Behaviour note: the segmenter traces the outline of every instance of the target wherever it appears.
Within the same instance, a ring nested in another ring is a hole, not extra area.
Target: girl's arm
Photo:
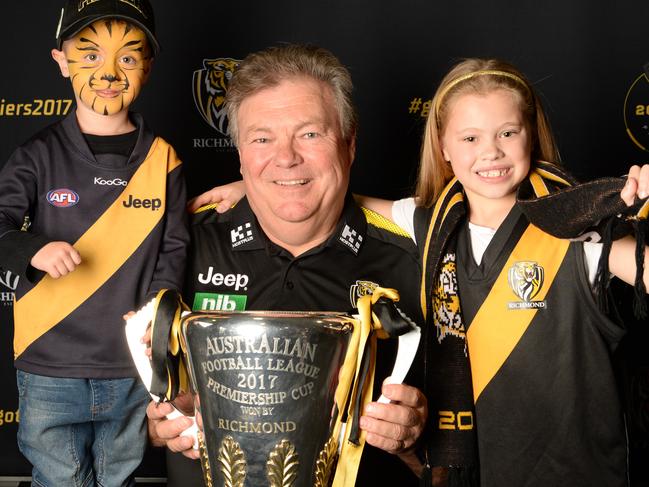
[[[392,212],[392,206],[394,202],[390,200],[386,200],[378,198],[355,194],[354,195],[354,199],[358,205],[364,207],[377,213],[389,220],[393,221]]]
[[[609,269],[611,273],[630,285],[634,285],[636,273],[636,260],[635,256],[636,242],[633,237],[627,237],[613,242],[609,258]],[[634,203],[636,197],[643,199],[649,195],[649,165],[645,164],[642,167],[635,165],[630,168],[628,175],[627,182],[620,195],[629,207]],[[649,290],[649,247],[645,246],[644,251],[644,267],[643,280],[646,288]]]
[[[634,285],[636,273],[636,261],[635,257],[636,243],[634,237],[626,237],[613,242],[609,257],[609,269],[612,274],[630,285]],[[646,289],[649,289],[649,247],[645,246],[644,251],[644,268],[643,279]]]

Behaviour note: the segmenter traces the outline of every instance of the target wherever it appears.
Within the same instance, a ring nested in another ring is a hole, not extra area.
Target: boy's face
[[[126,109],[135,100],[148,77],[152,61],[146,35],[143,31],[125,22],[113,19],[104,19],[95,22],[63,43],[63,51],[53,50],[52,55],[59,65],[63,76],[70,77],[77,102],[101,115],[113,115]]]

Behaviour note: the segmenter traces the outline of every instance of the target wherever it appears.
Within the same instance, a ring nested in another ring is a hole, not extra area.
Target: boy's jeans
[[[145,415],[145,409],[150,397],[139,379],[73,379],[40,376],[17,370],[17,379],[19,398],[20,422],[18,434],[18,447],[33,466],[32,485],[48,487],[122,486],[133,485],[132,473],[138,466],[143,456],[147,441]]]

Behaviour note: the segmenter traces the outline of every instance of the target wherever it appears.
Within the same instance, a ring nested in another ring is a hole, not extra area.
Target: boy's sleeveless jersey
[[[124,193],[127,184],[150,153],[155,155],[152,163],[166,168],[169,159],[175,158],[175,152],[164,140],[155,137],[138,114],[130,114],[139,131],[137,142],[126,167],[116,167],[101,163],[89,150],[73,114],[48,127],[31,139],[14,153],[3,170],[4,179],[0,183],[0,230],[1,266],[21,276],[16,293],[16,300],[23,298],[43,278],[29,264],[31,258],[42,245],[52,241],[77,242],[103,215],[111,205],[122,203],[128,215],[140,212],[163,212],[162,217],[139,245],[98,289],[60,321],[28,346],[16,359],[16,368],[32,373],[58,377],[111,378],[138,376],[125,341],[123,314],[142,305],[147,295],[162,288],[181,288],[188,236],[184,206],[185,190],[180,161],[166,176],[166,182],[154,196]],[[103,259],[116,248],[117,235],[124,235],[119,228],[111,228],[105,236],[108,252],[100,255],[82,255],[82,266],[91,259]],[[19,337],[33,325],[28,319],[15,323],[15,334]],[[31,224],[28,232],[17,231],[25,215],[29,216]],[[60,301],[54,293],[36,306],[49,306]]]
[[[481,472],[481,487],[526,486],[614,487],[627,485],[625,429],[610,358],[611,349],[624,332],[598,310],[586,278],[582,245],[572,241],[553,281],[540,284],[549,289],[543,308],[539,308],[520,340],[482,392],[475,405]],[[458,240],[458,281],[463,315],[470,334],[471,321],[488,294],[527,225],[524,217],[514,210],[497,232],[487,250],[480,266],[476,265],[470,250],[469,233],[466,225],[460,225]],[[515,306],[522,301],[512,290],[510,301],[516,305],[493,316],[492,331],[498,333],[498,325],[520,310]]]

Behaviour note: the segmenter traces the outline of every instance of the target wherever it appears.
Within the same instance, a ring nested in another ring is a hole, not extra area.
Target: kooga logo
[[[151,211],[156,211],[160,209],[162,205],[162,201],[158,198],[150,199],[143,199],[135,198],[131,195],[128,195],[127,201],[123,201],[123,206],[127,208],[142,208],[151,209]]]
[[[119,178],[109,179],[104,179],[100,177],[95,177],[93,183],[93,184],[97,185],[106,186],[126,186],[128,182],[124,180]]]

